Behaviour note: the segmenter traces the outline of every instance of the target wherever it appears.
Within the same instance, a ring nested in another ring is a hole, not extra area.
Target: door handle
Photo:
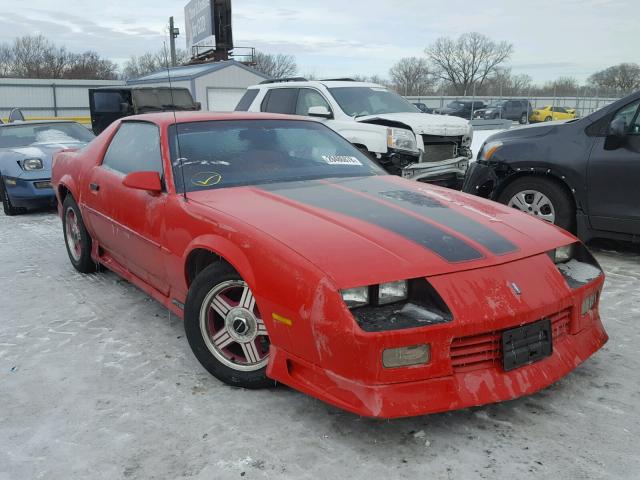
[[[90,190],[97,192],[100,188],[98,184],[94,183],[90,183],[89,186]]]

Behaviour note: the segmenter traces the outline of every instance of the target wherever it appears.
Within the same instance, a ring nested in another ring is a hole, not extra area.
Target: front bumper
[[[401,176],[408,179],[417,180],[457,189],[461,188],[469,163],[469,159],[462,156],[438,162],[423,162],[411,164],[403,168]]]
[[[52,187],[50,178],[31,179],[27,179],[12,177],[4,177],[4,186],[12,204],[17,207],[34,207],[54,205],[56,201],[54,191]]]
[[[290,355],[275,347],[271,347],[270,375],[299,390],[353,413],[367,417],[394,418],[430,414],[509,400],[534,393],[556,382],[573,370],[606,343],[608,337],[598,317],[591,326],[574,335],[567,335],[554,344],[552,355],[536,363],[507,372],[503,371],[499,366],[418,381],[381,385],[367,385],[342,377]]]
[[[547,387],[567,374],[601,347],[607,340],[596,306],[582,314],[585,299],[601,291],[605,275],[573,290],[546,253],[498,265],[431,277],[427,279],[450,307],[453,318],[448,322],[419,327],[370,332],[359,329],[350,312],[345,312],[351,319],[350,325],[340,320],[346,307],[336,305],[326,293],[324,307],[315,306],[316,316],[305,318],[305,322],[293,322],[290,333],[290,343],[273,340],[267,376],[338,407],[363,416],[390,418],[427,414],[513,399]],[[503,368],[502,334],[508,330],[541,321],[548,320],[552,323],[552,354],[537,362],[508,371]],[[430,360],[425,363],[407,367],[385,368],[381,360],[385,349],[430,344]],[[315,348],[319,349],[316,356],[308,354]]]
[[[461,188],[463,192],[483,197],[484,198],[494,199],[494,192],[499,185],[500,179],[497,174],[494,166],[476,161],[469,165]]]

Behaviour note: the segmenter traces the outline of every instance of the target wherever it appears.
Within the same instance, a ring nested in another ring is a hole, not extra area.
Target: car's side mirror
[[[128,115],[130,113],[131,107],[127,102],[124,102],[120,103],[120,113],[124,115]]]
[[[199,102],[194,102],[195,110],[200,111],[202,109],[202,105],[201,102],[197,101]]]
[[[122,183],[126,186],[130,188],[147,191],[153,194],[158,194],[162,192],[162,184],[160,174],[154,171],[140,171],[138,172],[131,172],[125,176]]]
[[[332,114],[328,109],[327,107],[323,106],[313,106],[309,108],[308,112],[308,116],[315,117],[319,117],[328,119],[332,118]]]

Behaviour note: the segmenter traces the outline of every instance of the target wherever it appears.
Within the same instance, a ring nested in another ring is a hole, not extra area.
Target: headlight
[[[551,257],[556,264],[566,263],[572,259],[574,255],[575,244],[572,244],[557,248],[549,253]]]
[[[37,158],[29,158],[31,159],[27,159],[23,160],[21,164],[23,169],[29,171],[34,170],[38,170],[43,169],[43,163],[41,159]]]
[[[412,151],[417,151],[417,145],[415,135],[411,131],[403,129],[391,128],[387,128],[387,144],[389,148]]]
[[[571,289],[575,289],[587,284],[596,279],[602,274],[602,270],[597,261],[584,245],[580,241],[566,246],[560,247],[548,252],[549,255],[556,265],[557,268],[563,276]]]
[[[478,159],[479,160],[489,161],[495,153],[503,144],[498,141],[491,142],[485,143],[480,152]]]
[[[341,291],[342,298],[345,303],[349,308],[353,308],[363,306],[369,304],[369,287],[358,287],[354,288],[348,289]]]
[[[408,297],[408,281],[397,281],[395,282],[390,282],[379,285],[378,294],[378,304],[383,305],[407,299]]]

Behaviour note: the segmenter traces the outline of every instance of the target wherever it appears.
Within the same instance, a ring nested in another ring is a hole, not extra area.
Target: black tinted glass
[[[255,89],[248,89],[245,93],[236,106],[235,111],[247,111],[254,100],[258,94],[259,90]]]
[[[188,191],[312,179],[377,175],[385,173],[349,142],[322,124],[306,121],[268,120],[234,120],[185,123],[170,128],[170,143],[175,184],[178,192],[184,191],[183,177]],[[179,142],[176,142],[176,129],[179,134]]]
[[[274,89],[269,91],[262,106],[262,111],[273,113],[292,114],[295,112],[298,89],[282,88],[280,89]]]

